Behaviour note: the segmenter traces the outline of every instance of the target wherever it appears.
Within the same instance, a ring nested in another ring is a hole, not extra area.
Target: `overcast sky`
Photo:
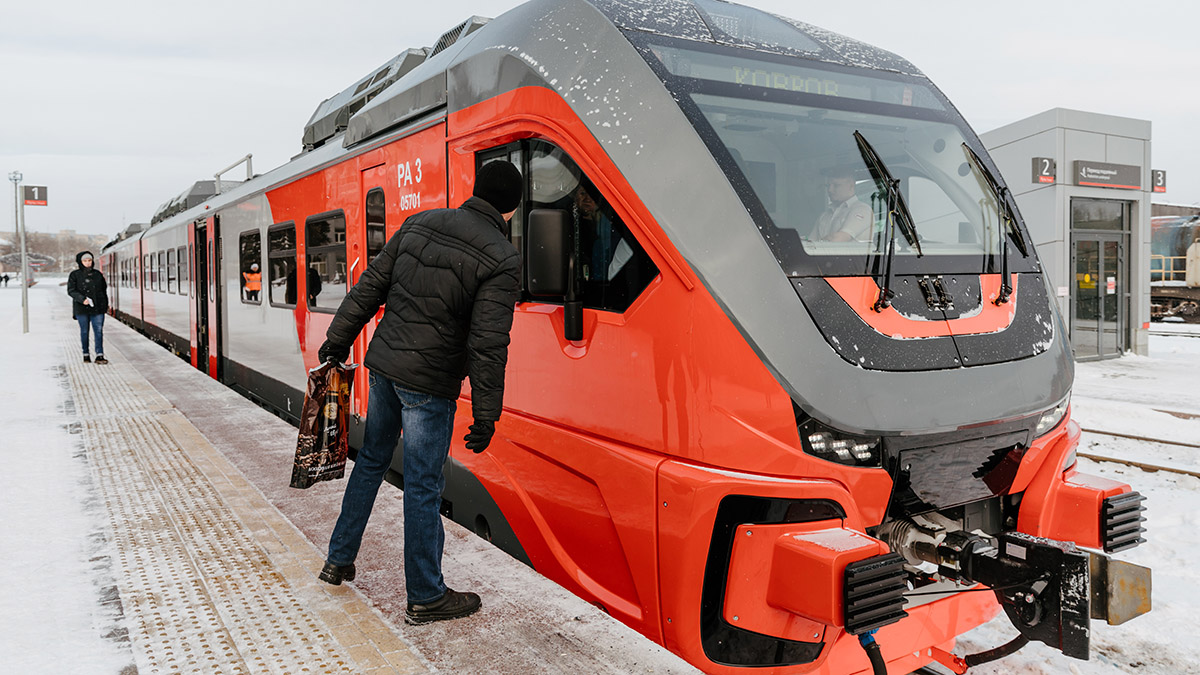
[[[432,45],[443,32],[472,15],[495,17],[519,3],[513,0],[440,0],[429,2],[367,0],[274,2],[213,0],[197,3],[121,0],[49,0],[41,2],[5,2],[0,36],[0,172],[22,171],[25,184],[49,187],[50,206],[25,209],[30,230],[114,234],[130,222],[148,222],[158,205],[251,152],[257,174],[275,168],[300,151],[303,127],[318,104],[409,47]],[[1200,142],[1200,37],[1200,5],[1178,0],[1131,4],[1128,0],[966,2],[749,0],[746,4],[811,23],[892,51],[915,63],[947,94],[979,134],[1057,106],[1152,121],[1152,166],[1168,172],[1168,192],[1154,201],[1200,204],[1200,164],[1193,156]],[[4,180],[0,232],[14,227],[12,183]],[[244,179],[244,170],[234,170],[227,178]]]

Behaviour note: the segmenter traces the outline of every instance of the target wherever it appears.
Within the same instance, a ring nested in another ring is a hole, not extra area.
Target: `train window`
[[[272,226],[268,231],[268,241],[269,303],[273,306],[294,307],[296,303],[296,243],[295,224],[290,222],[285,224]]]
[[[243,232],[239,235],[239,263],[241,294],[242,302],[252,304],[261,304],[260,296],[262,276],[260,267],[261,255],[261,235],[258,230]]]
[[[574,220],[577,255],[579,262],[576,268],[585,307],[608,311],[623,312],[659,273],[657,267],[604,196],[578,166],[563,150],[543,141],[532,141],[530,145],[528,175],[531,189],[527,209],[543,208],[564,209],[571,213]]]
[[[165,251],[159,251],[157,254],[157,278],[155,284],[155,291],[166,292],[166,272]]]
[[[346,267],[346,241],[345,218],[341,211],[312,217],[306,222],[307,292],[307,304],[311,309],[336,311],[347,292]]]
[[[523,175],[527,174],[523,161],[524,149],[528,142],[520,142],[478,153],[476,157],[476,169],[493,160],[506,160],[522,170]],[[524,254],[523,242],[525,209],[519,208],[509,222],[510,236],[511,241],[523,260]],[[522,270],[522,283],[524,286],[524,270]]]
[[[142,283],[141,288],[148,291],[150,288],[150,277],[151,271],[150,258],[150,254],[144,254],[142,257]]]
[[[177,293],[177,263],[175,255],[175,249],[168,249],[166,252],[167,268],[167,291],[173,293]]]
[[[386,243],[386,222],[385,197],[382,188],[374,188],[367,193],[366,200],[366,239],[367,265],[382,251]]]
[[[177,247],[178,275],[178,293],[185,295],[190,294],[189,277],[190,260],[187,254],[189,249],[186,244]]]

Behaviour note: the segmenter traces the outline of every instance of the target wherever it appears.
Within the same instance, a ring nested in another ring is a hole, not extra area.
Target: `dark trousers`
[[[101,313],[95,314],[78,314],[76,318],[79,324],[80,328],[82,350],[85,355],[89,353],[89,325],[94,336],[97,355],[102,355],[104,351],[103,346],[103,327],[105,314]]]
[[[327,561],[342,567],[355,561],[375,499],[403,429],[403,461],[404,561],[408,603],[423,604],[439,599],[447,592],[441,571],[444,531],[439,510],[445,482],[443,472],[452,437],[457,401],[403,389],[387,378],[371,372],[368,410],[363,442],[346,487],[341,512],[331,537]]]

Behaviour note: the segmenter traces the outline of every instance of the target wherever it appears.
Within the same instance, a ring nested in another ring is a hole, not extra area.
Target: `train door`
[[[382,250],[387,238],[387,194],[395,189],[396,181],[393,173],[388,171],[382,153],[372,153],[360,164],[361,188],[364,227],[348,233],[348,242],[352,251],[350,267],[351,285],[356,284],[363,271]],[[366,369],[361,367],[357,372],[351,413],[362,416],[366,415],[367,397],[369,388]],[[375,327],[382,316],[382,307],[373,321],[368,324],[355,343],[351,357],[357,363],[362,363]]]
[[[526,200],[510,224],[513,245],[525,256],[527,222],[520,217],[537,208],[565,212],[569,230],[575,299],[522,297],[515,310],[504,397],[506,413],[498,425],[491,461],[503,466],[503,476],[494,476],[491,466],[469,465],[486,482],[519,484],[519,506],[499,489],[494,493],[536,569],[633,626],[653,635],[658,629],[655,543],[649,530],[634,524],[655,522],[653,503],[658,457],[635,449],[654,446],[659,429],[648,429],[629,417],[629,400],[656,400],[645,388],[655,386],[655,377],[630,359],[630,354],[653,355],[665,348],[654,340],[649,322],[681,309],[646,305],[660,275],[650,255],[629,227],[631,217],[597,173],[591,175],[565,149],[543,140],[527,140],[475,154],[476,168],[494,159],[506,159],[520,167],[527,183]],[[579,311],[583,326],[580,338],[566,336],[566,315]]]
[[[115,314],[120,307],[120,290],[122,280],[116,254],[112,253],[101,257],[102,273],[106,281],[109,298],[109,314]]]
[[[208,330],[208,268],[207,261],[208,239],[208,229],[205,221],[196,221],[191,229],[192,267],[194,271],[192,284],[193,292],[190,307],[192,322],[191,348],[192,354],[192,365],[203,372],[208,372]]]
[[[1071,338],[1076,359],[1085,360],[1119,356],[1127,348],[1128,318],[1127,247],[1130,216],[1129,203],[1116,200],[1072,199],[1072,208],[1072,262],[1075,278],[1071,302]]]
[[[193,247],[195,300],[193,307],[195,314],[195,340],[193,345],[195,355],[194,366],[216,379],[221,380],[220,289],[220,273],[219,258],[220,252],[218,216],[213,216],[204,221],[197,221],[194,225],[194,243]]]

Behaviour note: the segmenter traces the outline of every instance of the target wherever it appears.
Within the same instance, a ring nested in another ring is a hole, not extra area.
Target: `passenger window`
[[[367,266],[382,251],[386,243],[386,212],[384,191],[380,188],[374,188],[367,193],[366,200],[366,234]]]
[[[178,290],[180,294],[186,295],[190,294],[189,278],[190,260],[187,254],[189,247],[185,244],[178,247],[177,252],[179,284]]]
[[[533,140],[530,144],[530,162],[528,174],[531,190],[527,209],[547,208],[567,210],[573,220],[578,261],[576,272],[584,306],[600,310],[623,312],[659,273],[657,267],[598,189],[564,151],[547,142]]]
[[[166,251],[167,269],[167,291],[173,293],[177,293],[177,266],[174,249],[169,249]]]
[[[241,296],[242,302],[252,304],[261,304],[260,296],[262,279],[260,264],[261,256],[261,235],[258,230],[242,232],[239,236],[239,265]]]
[[[155,291],[166,292],[166,276],[165,251],[159,251],[156,256],[157,260],[157,279],[155,283]]]
[[[150,281],[151,273],[150,254],[145,254],[142,258],[142,288],[146,290],[151,290],[151,285]]]
[[[272,306],[287,307],[294,307],[296,303],[296,245],[295,226],[292,222],[274,226],[268,230],[269,301]]]
[[[307,278],[307,305],[312,309],[336,311],[347,292],[346,271],[346,253],[345,218],[341,212],[312,217],[306,222]]]

